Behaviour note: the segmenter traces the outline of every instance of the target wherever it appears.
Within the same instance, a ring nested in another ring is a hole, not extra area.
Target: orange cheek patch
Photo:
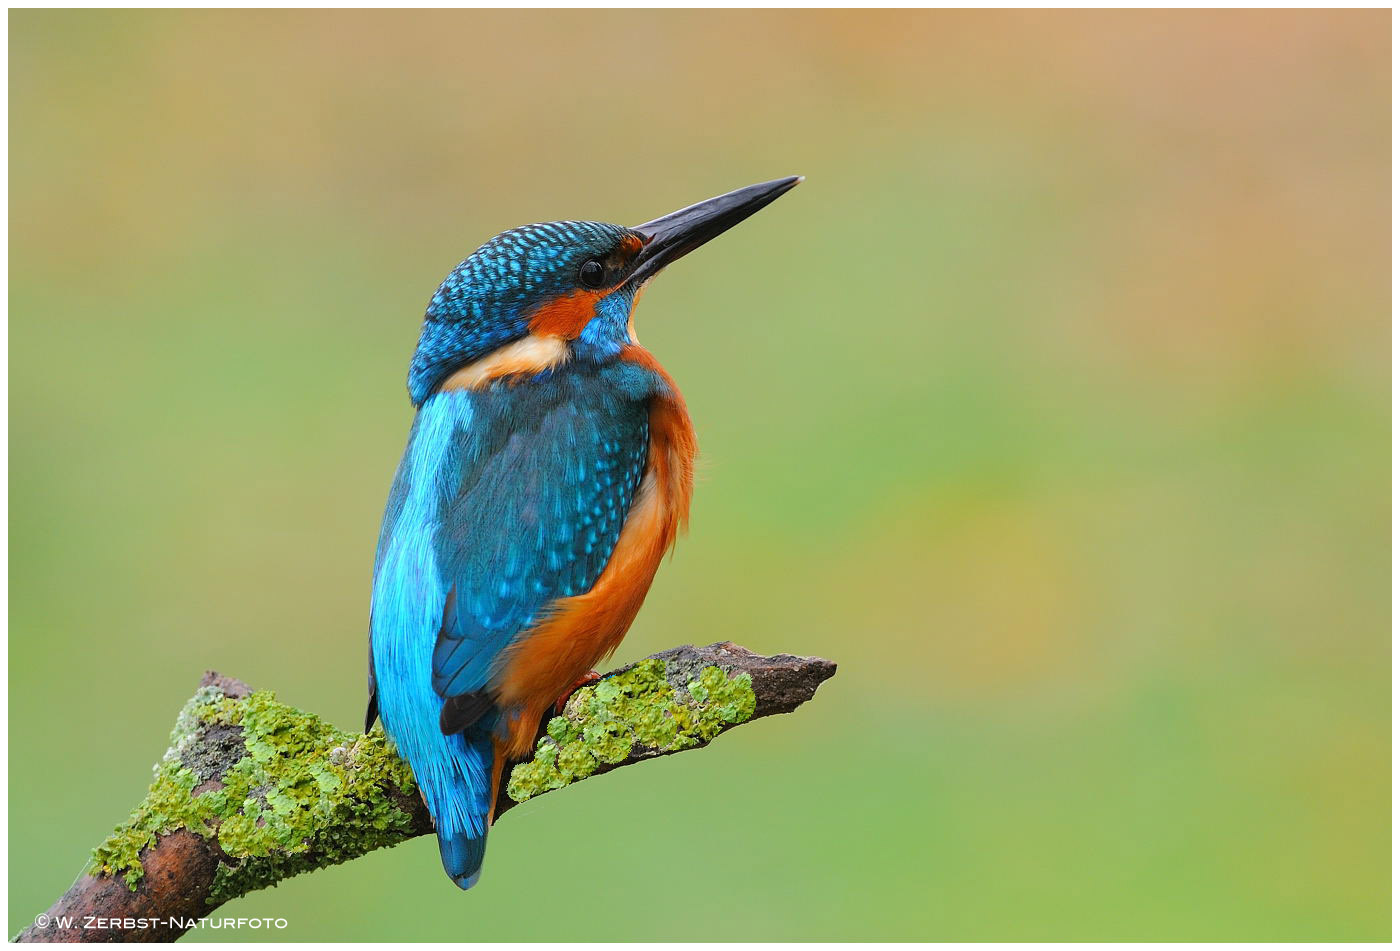
[[[532,334],[574,339],[580,334],[595,314],[597,302],[609,291],[603,289],[595,291],[576,290],[541,305],[528,319]]]

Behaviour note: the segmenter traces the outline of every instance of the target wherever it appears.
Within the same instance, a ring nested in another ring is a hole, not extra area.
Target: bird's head
[[[493,237],[451,272],[430,301],[409,376],[410,395],[417,406],[443,385],[473,386],[488,380],[497,371],[544,369],[570,359],[609,359],[635,340],[631,327],[632,312],[643,288],[665,266],[758,211],[802,180],[793,177],[745,187],[634,227],[587,221],[563,221],[523,226]]]

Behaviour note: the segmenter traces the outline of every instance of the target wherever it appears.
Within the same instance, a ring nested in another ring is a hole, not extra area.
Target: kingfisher
[[[503,768],[530,755],[546,712],[576,687],[597,677],[592,669],[616,648],[639,611],[662,558],[687,524],[697,440],[680,391],[656,358],[639,344],[632,316],[645,287],[666,266],[768,205],[803,179],[788,177],[735,190],[634,227],[591,221],[560,221],[522,226],[488,240],[450,273],[430,300],[407,379],[416,415],[388,498],[376,552],[370,613],[369,730],[377,717],[412,770],[436,830],[444,871],[463,890],[477,883]]]

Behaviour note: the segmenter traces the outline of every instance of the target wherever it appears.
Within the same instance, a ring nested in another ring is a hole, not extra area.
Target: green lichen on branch
[[[227,697],[217,687],[204,687],[185,705],[172,732],[171,743],[145,799],[127,821],[93,852],[93,871],[122,878],[134,889],[144,874],[140,851],[155,844],[156,837],[184,828],[205,838],[215,837],[226,859],[219,864],[211,905],[307,870],[345,861],[415,834],[412,817],[398,805],[393,794],[412,796],[415,788],[409,768],[392,750],[379,729],[367,735],[345,734],[313,715],[277,702],[271,692],[257,692],[242,698]]]
[[[513,767],[506,793],[517,803],[581,779],[627,760],[660,755],[706,744],[725,729],[752,718],[757,704],[750,675],[745,672],[731,678],[719,666],[707,666],[681,689],[668,680],[666,662],[652,658],[576,692],[570,697],[563,714],[552,719],[531,760]]]
[[[180,716],[146,799],[93,855],[93,868],[71,886],[19,940],[79,939],[86,934],[61,923],[97,913],[123,916],[112,921],[145,921],[150,914],[199,915],[226,900],[300,872],[343,861],[432,830],[432,822],[413,785],[410,772],[378,729],[367,736],[342,733],[310,714],[276,703],[271,693],[254,693],[243,683],[210,671]],[[699,647],[683,644],[575,691],[559,717],[553,718],[531,761],[517,768],[496,801],[498,815],[516,802],[614,768],[673,752],[699,748],[733,725],[798,709],[837,669],[828,659],[781,654],[764,657],[731,642]],[[149,939],[151,931],[125,926],[107,932],[105,940]],[[186,929],[173,924],[166,931],[172,940]]]

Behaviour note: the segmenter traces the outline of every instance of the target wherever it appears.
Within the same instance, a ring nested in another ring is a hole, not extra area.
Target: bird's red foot
[[[562,715],[567,701],[573,693],[580,688],[597,682],[602,679],[600,674],[595,670],[590,670],[576,682],[555,701],[553,708],[553,715],[558,716]]]

